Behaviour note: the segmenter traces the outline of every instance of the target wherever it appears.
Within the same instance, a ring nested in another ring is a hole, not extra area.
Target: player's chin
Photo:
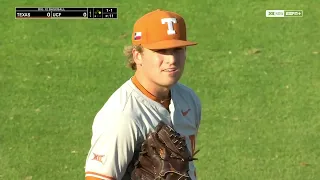
[[[181,76],[181,75],[177,76],[170,76],[166,77],[163,84],[164,84],[169,87],[177,83],[179,80]]]

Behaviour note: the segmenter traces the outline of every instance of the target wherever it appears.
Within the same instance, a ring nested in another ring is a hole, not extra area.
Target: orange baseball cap
[[[154,50],[175,48],[188,46],[192,46],[198,44],[195,42],[187,41],[186,25],[184,20],[179,14],[172,12],[158,9],[148,13],[143,16],[136,21],[134,25],[132,36],[132,45],[140,45],[148,49]]]

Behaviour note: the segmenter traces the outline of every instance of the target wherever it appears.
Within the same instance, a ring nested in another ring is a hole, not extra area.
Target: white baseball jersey
[[[97,114],[94,120],[92,128],[92,134],[91,147],[87,157],[85,168],[86,177],[90,176],[102,179],[106,179],[125,180],[129,179],[133,166],[132,160],[138,156],[142,142],[145,140],[147,133],[154,130],[158,123],[162,121],[173,126],[178,133],[185,136],[188,148],[192,154],[195,150],[195,142],[201,118],[201,107],[200,100],[190,88],[178,83],[171,88],[171,100],[168,111],[164,106],[150,98],[134,84],[131,78],[112,94],[112,95]],[[190,161],[190,169],[189,173],[193,180],[196,179],[194,163]]]

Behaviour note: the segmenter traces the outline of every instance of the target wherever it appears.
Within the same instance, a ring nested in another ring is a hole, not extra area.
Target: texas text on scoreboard
[[[116,7],[112,7],[96,8],[92,7],[88,8],[80,7],[51,7],[53,8],[47,7],[33,7],[35,8],[27,7],[19,7],[17,8],[16,9],[16,19],[118,19],[118,8]]]

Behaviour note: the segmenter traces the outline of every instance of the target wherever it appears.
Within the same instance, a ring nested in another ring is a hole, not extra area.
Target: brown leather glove
[[[148,134],[146,140],[143,142],[138,160],[135,164],[135,167],[131,175],[131,180],[191,180],[191,179],[188,173],[189,169],[189,161],[197,160],[190,154],[190,152],[187,148],[185,140],[182,136],[169,126],[162,122],[160,122],[156,128],[156,131]]]

